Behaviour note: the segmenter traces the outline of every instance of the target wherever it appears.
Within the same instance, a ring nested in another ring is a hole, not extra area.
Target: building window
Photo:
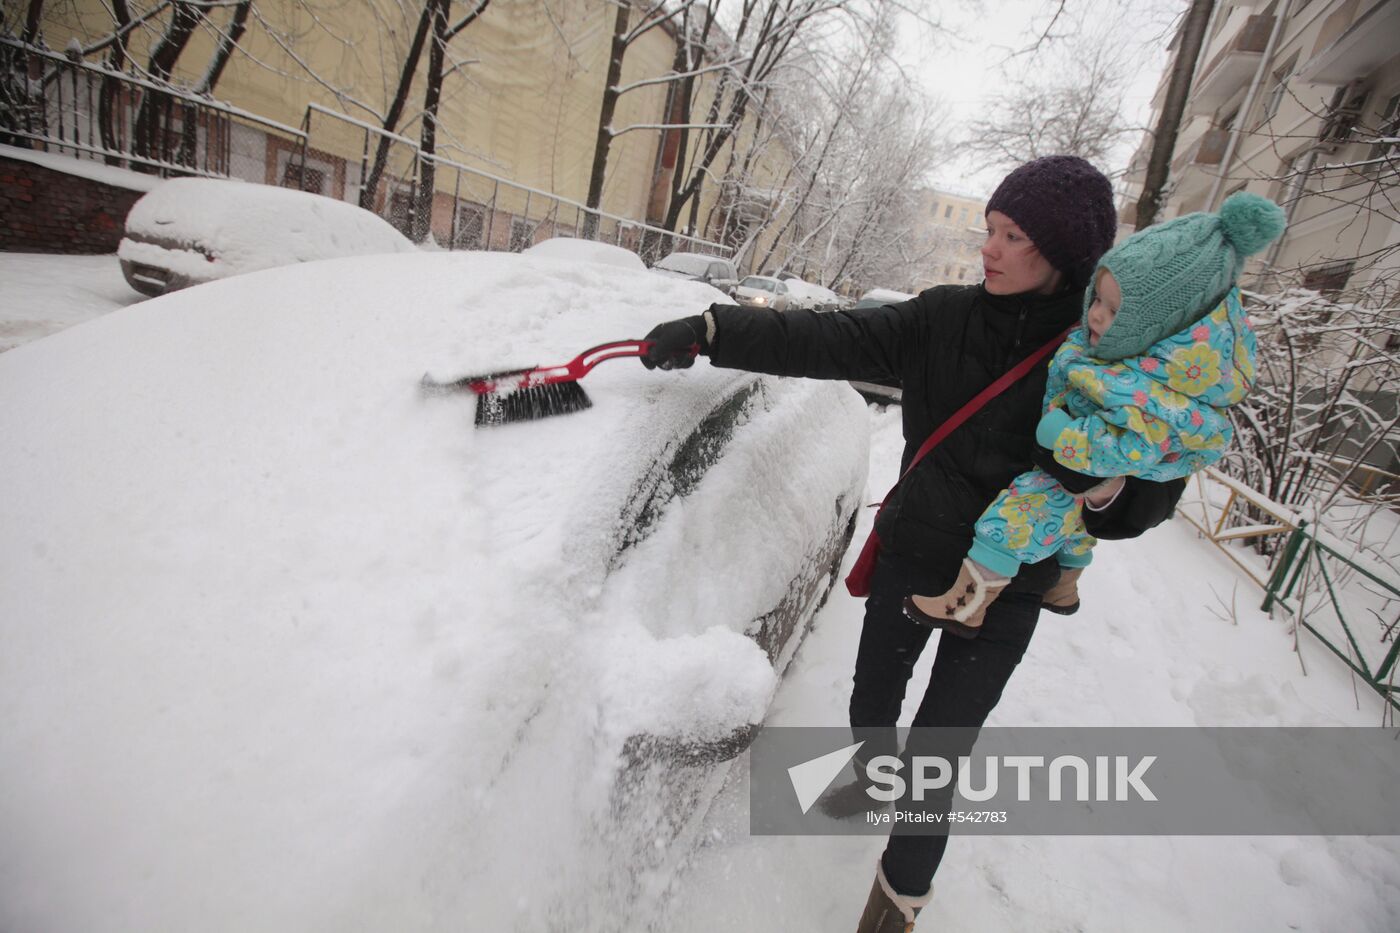
[[[930,212],[932,216],[936,217],[938,212],[939,202],[935,200],[931,206]]]
[[[1284,162],[1280,178],[1271,194],[1271,199],[1286,208],[1302,194],[1306,181],[1309,149],[1305,149]]]
[[[1338,88],[1329,106],[1327,118],[1318,138],[1321,142],[1333,144],[1332,148],[1351,141],[1353,131],[1356,127],[1365,103],[1367,91],[1355,85]]]
[[[397,229],[407,235],[410,231],[413,212],[413,204],[412,189],[407,187],[392,191],[389,201],[389,212],[388,221]]]
[[[1354,267],[1354,261],[1347,261],[1313,268],[1306,272],[1302,283],[1304,288],[1317,291],[1329,299],[1336,300],[1345,287]]]
[[[959,210],[958,225],[966,225],[968,218],[968,210],[965,208]]]
[[[1272,83],[1260,124],[1265,123],[1271,120],[1277,112],[1280,104],[1287,91],[1287,84],[1292,75],[1298,56],[1296,51],[1282,67],[1272,73]]]
[[[299,188],[304,191],[320,194],[326,193],[326,173],[320,169],[309,166],[304,167],[298,162],[289,161],[284,168],[282,187],[295,189]]]
[[[1400,144],[1395,141],[1396,136],[1400,136],[1400,94],[1391,97],[1382,113],[1376,136],[1380,141],[1372,145],[1367,160],[1389,159],[1400,151]]]
[[[944,219],[948,219],[952,217],[953,205],[950,204],[945,207]]]
[[[456,211],[456,228],[452,243],[452,249],[474,250],[483,248],[485,228],[485,208],[472,204],[460,204]]]
[[[533,242],[534,228],[528,221],[522,218],[513,218],[511,222],[509,248],[510,252],[520,252],[529,247]]]

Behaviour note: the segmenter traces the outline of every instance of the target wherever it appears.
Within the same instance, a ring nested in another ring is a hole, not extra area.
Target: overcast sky
[[[943,99],[950,113],[950,123],[956,132],[963,132],[964,125],[1007,88],[1009,79],[1021,68],[1048,69],[1053,52],[1011,57],[1012,52],[1029,47],[1045,30],[1057,8],[1056,0],[994,0],[976,5],[926,0],[930,8],[937,8],[943,23],[957,38],[948,38],[946,32],[933,36],[925,29],[907,29],[898,57],[928,93]],[[1135,64],[1124,106],[1129,119],[1141,126],[1150,118],[1150,102],[1167,59],[1166,46],[1175,17],[1186,9],[1186,0],[1066,0],[1065,10],[1053,28],[1056,35],[1074,34],[1086,26],[1111,29],[1114,42],[1122,44]],[[986,160],[956,157],[931,179],[936,186],[986,197],[1006,171],[981,165]],[[1124,168],[1141,137],[1133,133],[1122,145],[1110,170]]]

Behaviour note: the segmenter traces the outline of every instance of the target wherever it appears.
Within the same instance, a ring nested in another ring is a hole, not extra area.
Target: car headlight
[[[754,303],[759,304],[766,304],[768,300],[766,297],[761,296],[757,296],[753,298]]]

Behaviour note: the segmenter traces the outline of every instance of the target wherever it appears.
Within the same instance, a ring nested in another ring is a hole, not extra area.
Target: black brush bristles
[[[500,425],[538,419],[590,409],[592,403],[577,380],[525,388],[501,394],[489,393],[479,395],[475,417],[475,426]]]

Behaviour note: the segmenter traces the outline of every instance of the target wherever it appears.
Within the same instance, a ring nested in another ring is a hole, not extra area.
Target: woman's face
[[[994,210],[986,214],[987,237],[981,252],[984,263],[985,287],[988,293],[999,295],[1010,295],[1026,293],[1050,294],[1059,289],[1063,279],[1063,275],[1045,259],[1026,234],[1004,213]]]

